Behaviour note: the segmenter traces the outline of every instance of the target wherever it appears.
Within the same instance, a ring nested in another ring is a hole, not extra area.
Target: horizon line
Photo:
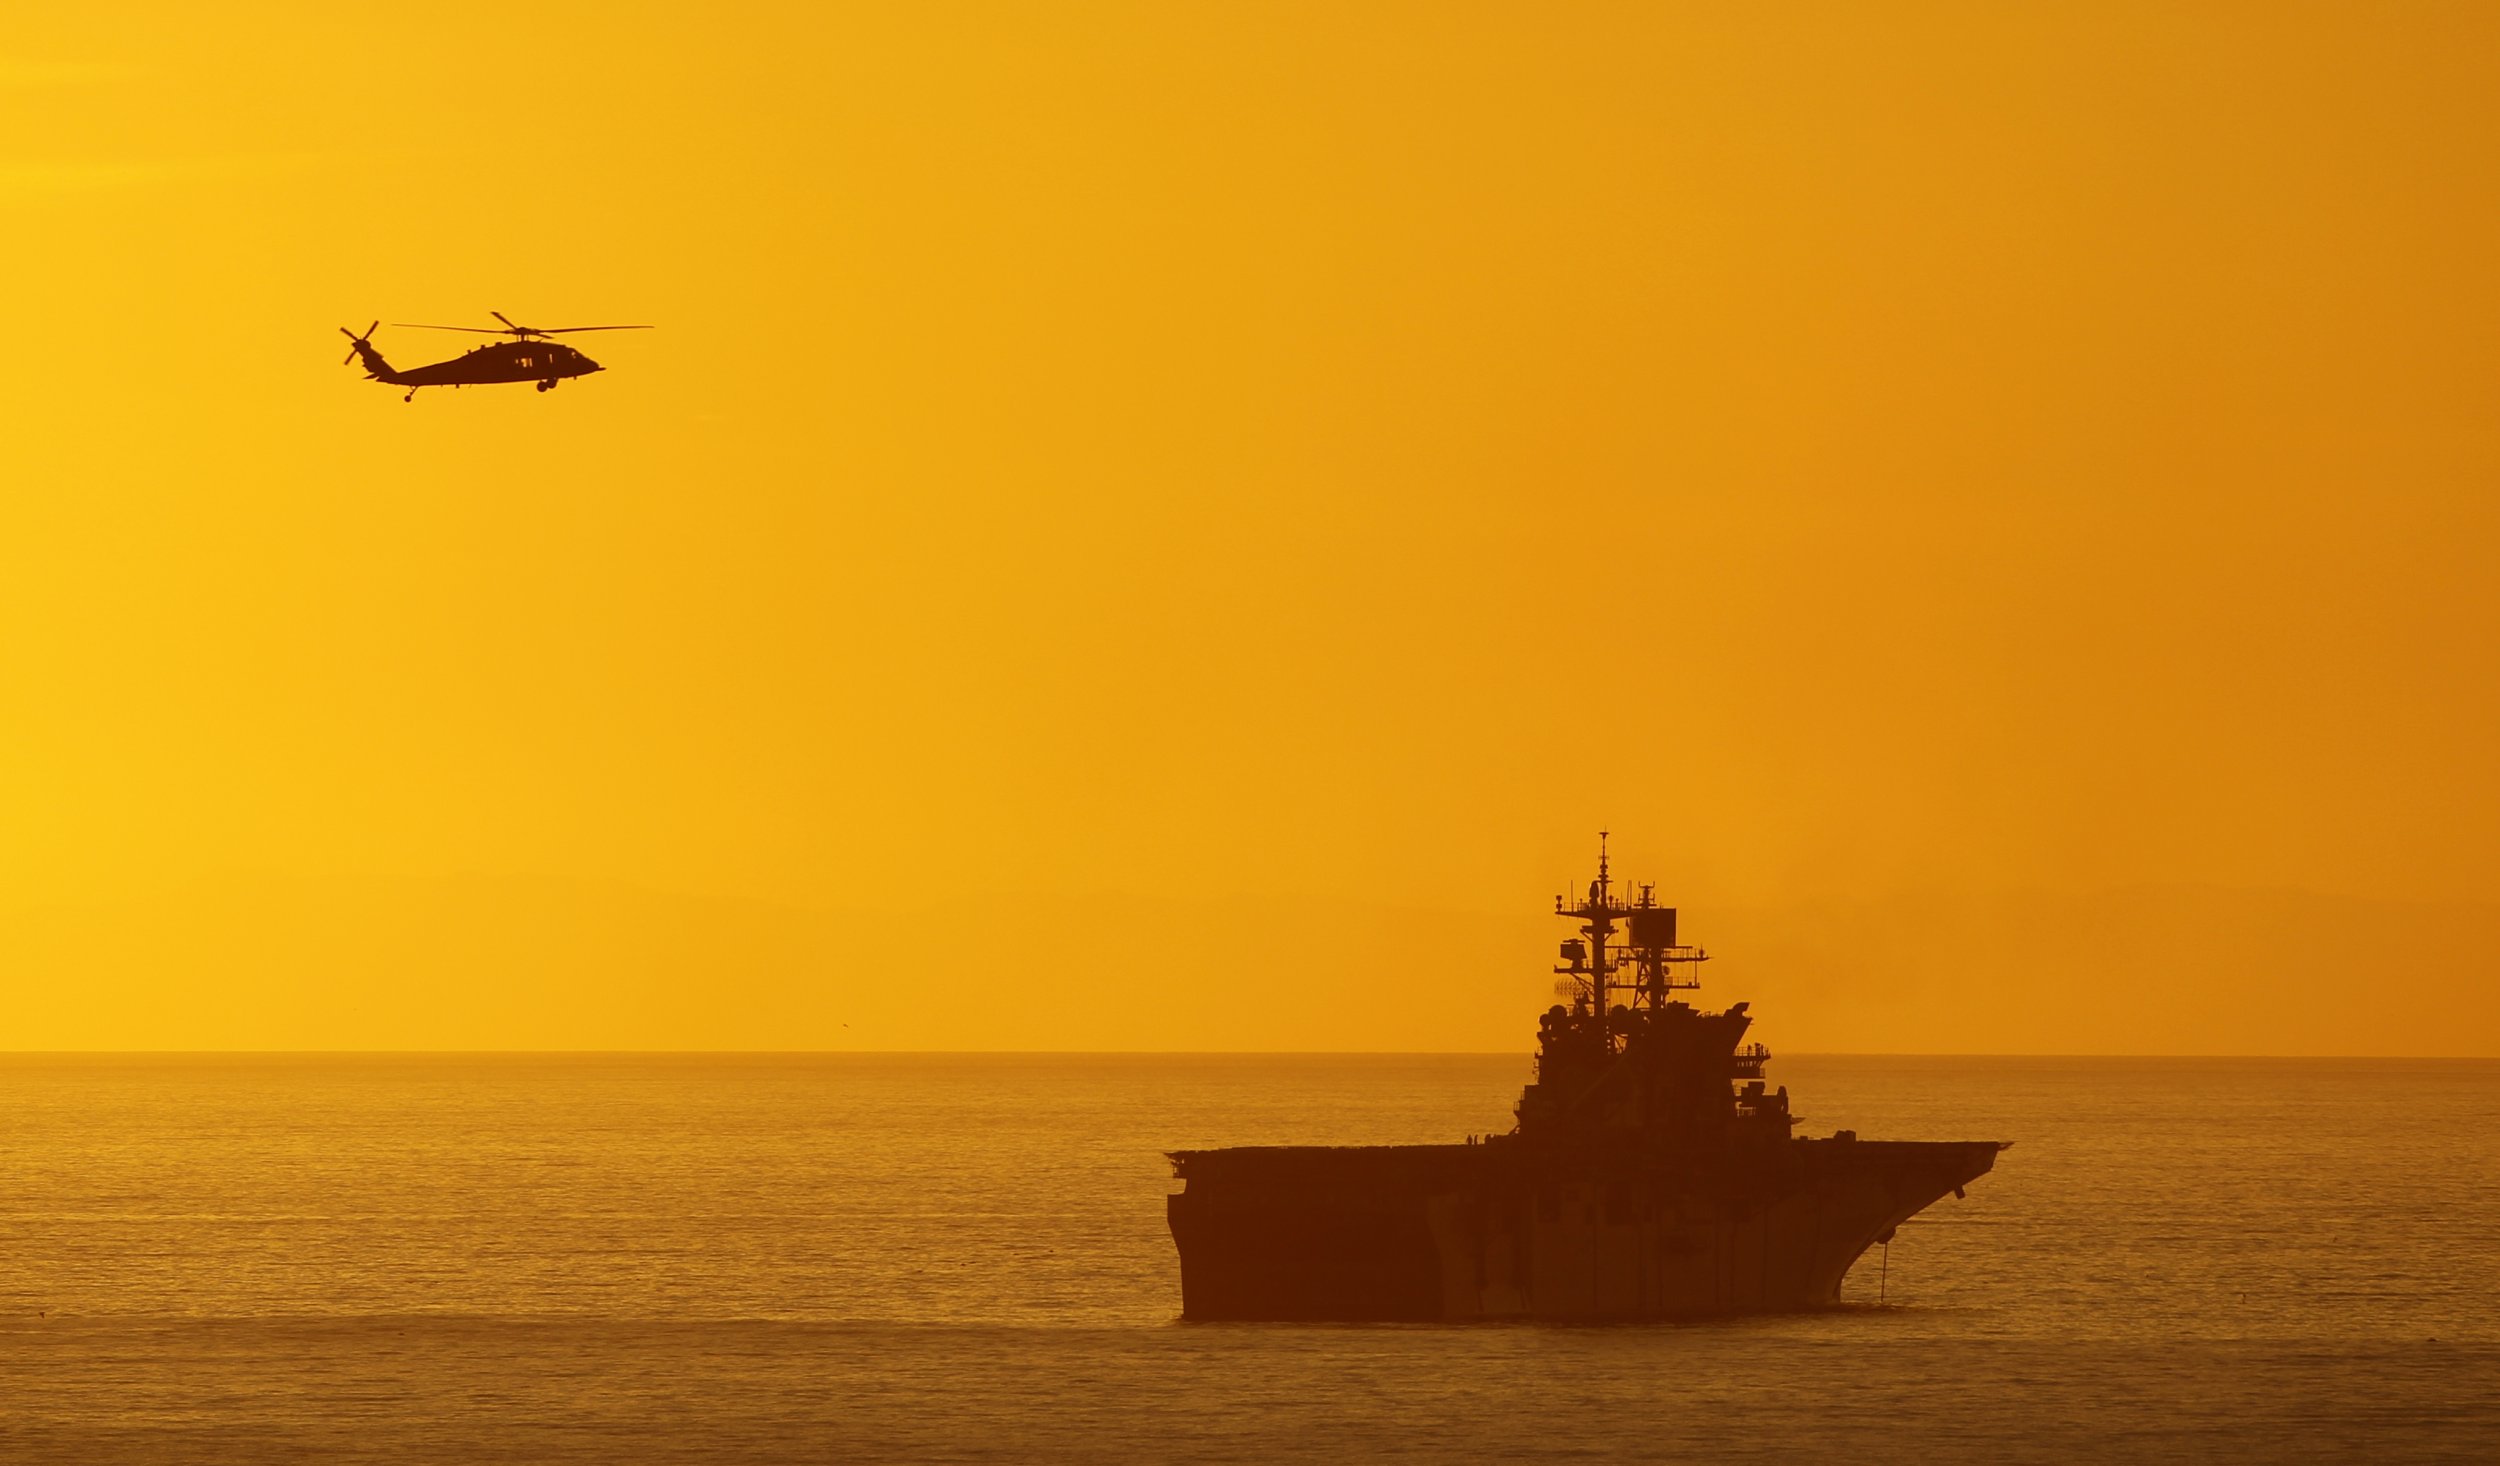
[[[0,1049],[0,1060],[44,1058],[756,1058],[911,1057],[942,1058],[1478,1058],[1533,1059],[1533,1053],[1513,1050],[1241,1049],[766,1049],[762,1048],[676,1049],[584,1048],[282,1048],[55,1048],[51,1049]],[[2500,1054],[2151,1053],[2108,1051],[1889,1051],[1793,1050],[1775,1058],[2074,1059],[2214,1061],[2500,1062]]]

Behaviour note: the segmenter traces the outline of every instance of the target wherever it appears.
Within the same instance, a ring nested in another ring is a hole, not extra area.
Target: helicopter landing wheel
[[[557,385],[554,380],[541,380],[536,385],[536,391],[543,393],[549,391]]]

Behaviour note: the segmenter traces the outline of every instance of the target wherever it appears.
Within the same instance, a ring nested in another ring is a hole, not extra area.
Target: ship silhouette
[[[1831,1306],[1851,1265],[1911,1216],[1989,1171],[2007,1141],[1887,1142],[1797,1136],[1785,1087],[1766,1087],[1767,1048],[1745,1042],[1748,1003],[1710,1013],[1682,1000],[1707,952],[1678,943],[1677,909],[1657,904],[1652,886],[1617,894],[1601,840],[1598,873],[1582,899],[1556,898],[1555,913],[1578,921],[1580,936],[1561,943],[1557,1003],[1541,1017],[1535,1080],[1521,1094],[1513,1131],[1456,1144],[1353,1147],[1258,1146],[1169,1152],[1183,1189],[1167,1198],[1168,1222],[1181,1257],[1184,1319],[1300,1321],[1633,1320]]]

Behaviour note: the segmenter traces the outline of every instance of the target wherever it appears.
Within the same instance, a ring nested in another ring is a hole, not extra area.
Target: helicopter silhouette
[[[381,322],[375,320],[362,335],[339,328],[351,340],[350,362],[361,358],[370,379],[409,388],[403,402],[412,401],[417,390],[427,386],[457,386],[534,381],[539,392],[549,391],[562,380],[605,370],[601,365],[573,347],[546,339],[557,335],[599,330],[654,329],[647,325],[611,325],[542,329],[519,325],[497,310],[488,312],[504,324],[501,329],[398,323],[394,326],[506,336],[514,339],[482,345],[448,360],[406,370],[394,369],[369,342]]]

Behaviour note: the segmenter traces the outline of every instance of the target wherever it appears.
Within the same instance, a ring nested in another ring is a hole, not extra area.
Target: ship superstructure
[[[1370,1147],[1243,1147],[1170,1153],[1183,1190],[1168,1199],[1168,1220],[1182,1259],[1184,1318],[1287,1320],[1628,1319],[1807,1307],[1835,1303],[1849,1266],[1907,1218],[1990,1170],[2004,1142],[1866,1142],[1846,1130],[1824,1139],[1797,1137],[1785,1087],[1767,1087],[1768,1049],[1747,1042],[1748,1003],[1712,1013],[1685,1001],[1707,952],[1679,943],[1678,914],[1645,885],[1618,892],[1601,839],[1598,873],[1582,897],[1557,898],[1554,909],[1579,927],[1559,948],[1555,1004],[1541,1017],[1535,1079],[1521,1095],[1512,1132],[1462,1144]]]

